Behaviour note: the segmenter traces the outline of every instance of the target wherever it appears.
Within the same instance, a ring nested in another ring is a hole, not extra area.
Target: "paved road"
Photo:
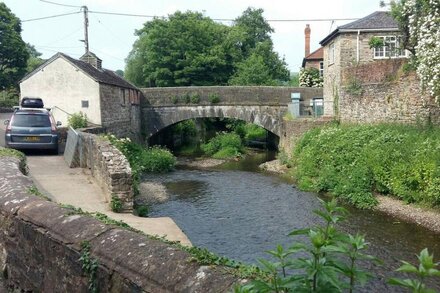
[[[124,221],[132,227],[151,235],[165,236],[168,240],[175,241],[180,241],[182,244],[191,245],[189,240],[172,219],[168,217],[154,218],[143,218],[125,213],[115,213],[110,210],[108,202],[106,201],[104,192],[96,182],[87,169],[77,168],[69,168],[65,163],[62,155],[52,155],[45,151],[26,151],[27,161],[31,177],[39,190],[53,200],[60,203],[72,205],[89,212],[98,212],[103,213],[114,219]],[[10,117],[11,113],[5,114],[0,112],[0,145],[4,147],[4,132],[6,127],[3,122]]]

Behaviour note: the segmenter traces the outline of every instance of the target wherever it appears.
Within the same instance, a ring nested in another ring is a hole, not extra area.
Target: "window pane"
[[[51,127],[51,125],[50,120],[48,115],[28,114],[16,114],[18,115],[14,115],[13,119],[12,126],[23,127]]]

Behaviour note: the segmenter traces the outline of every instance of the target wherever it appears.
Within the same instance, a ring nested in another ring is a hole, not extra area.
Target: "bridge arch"
[[[200,118],[229,118],[236,119],[255,124],[262,127],[281,138],[282,130],[282,119],[287,110],[287,106],[239,106],[211,105],[209,106],[179,106],[149,107],[143,108],[144,125],[146,125],[146,139],[150,138],[157,133],[166,128],[172,125],[186,120]]]

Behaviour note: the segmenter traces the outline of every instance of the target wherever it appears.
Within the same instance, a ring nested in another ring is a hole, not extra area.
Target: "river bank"
[[[376,199],[378,200],[378,204],[374,208],[375,211],[381,212],[395,218],[412,223],[417,224],[434,232],[440,234],[440,212],[434,209],[418,206],[414,204],[407,204],[401,200],[388,196],[376,194]],[[260,169],[266,171],[279,174],[286,174],[289,169],[284,165],[279,162],[279,160],[274,160],[263,163],[259,167]]]

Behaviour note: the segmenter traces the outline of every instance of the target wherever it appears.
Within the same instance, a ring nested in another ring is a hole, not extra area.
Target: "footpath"
[[[150,235],[157,235],[171,241],[180,241],[181,244],[191,246],[191,243],[187,237],[172,219],[168,217],[150,218],[143,218],[127,213],[115,213],[110,210],[109,204],[106,200],[103,192],[91,175],[86,173],[87,169],[77,168],[69,168],[64,161],[63,156],[38,155],[30,155],[26,157],[29,169],[29,173],[39,191],[46,195],[54,201],[58,203],[71,205],[88,212],[99,212],[105,214],[113,219],[123,221],[132,227]]]

